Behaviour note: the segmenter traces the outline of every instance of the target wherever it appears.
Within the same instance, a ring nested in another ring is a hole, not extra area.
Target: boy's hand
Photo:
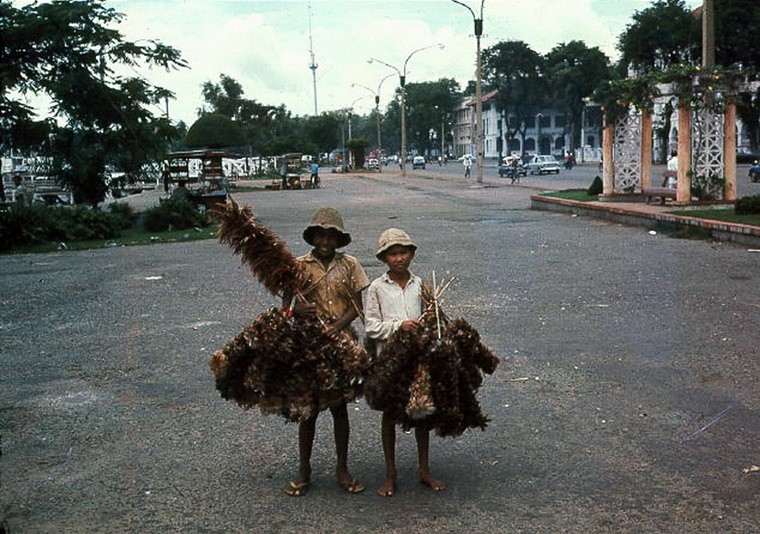
[[[317,309],[316,304],[312,303],[304,302],[297,302],[293,307],[293,312],[297,317],[302,318],[315,318],[317,313]]]
[[[419,321],[415,320],[407,320],[402,322],[400,328],[405,331],[416,331],[420,326],[420,325]]]

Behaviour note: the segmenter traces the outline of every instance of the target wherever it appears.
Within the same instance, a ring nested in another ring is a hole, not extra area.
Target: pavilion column
[[[613,153],[614,131],[614,123],[605,123],[605,126],[603,130],[603,195],[614,195],[614,168]]]
[[[736,105],[733,99],[727,99],[724,117],[724,148],[723,152],[724,156],[724,175],[725,181],[724,186],[723,199],[727,201],[735,201],[737,196],[737,179],[736,156],[735,158],[737,141],[736,136]]]
[[[679,102],[678,115],[678,131],[677,156],[678,160],[677,181],[676,201],[679,203],[691,203],[691,110],[690,103],[688,98],[681,98]]]
[[[642,110],[641,137],[641,182],[640,184],[642,188],[651,186],[652,158],[653,147],[652,126],[652,115],[650,110]]]

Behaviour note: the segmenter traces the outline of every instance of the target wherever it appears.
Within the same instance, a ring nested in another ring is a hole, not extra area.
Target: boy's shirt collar
[[[391,279],[387,271],[382,274],[381,279],[384,281],[391,284],[398,285],[396,282]],[[409,283],[421,283],[421,279],[417,276],[410,270],[410,276]]]

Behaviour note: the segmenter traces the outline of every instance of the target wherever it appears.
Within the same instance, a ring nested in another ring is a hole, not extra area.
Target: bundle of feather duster
[[[263,414],[278,414],[291,421],[305,421],[339,400],[352,401],[360,394],[362,377],[369,364],[368,354],[345,331],[326,335],[324,326],[318,319],[306,320],[293,318],[287,311],[273,308],[261,313],[243,331],[212,356],[210,365],[216,379],[216,386],[223,398],[233,401],[246,409],[257,405]],[[277,296],[293,294],[297,296],[302,267],[272,231],[256,219],[249,207],[240,208],[231,198],[223,208],[213,213],[220,223],[217,233],[220,242],[229,244],[268,291]]]
[[[422,427],[435,431],[438,436],[458,436],[469,428],[485,428],[489,420],[482,412],[476,394],[483,381],[483,374],[493,374],[500,360],[481,342],[479,332],[462,318],[450,321],[441,313],[434,313],[431,304],[420,318],[421,327],[413,332],[398,330],[391,335],[366,376],[364,383],[364,394],[373,409],[385,411],[406,430],[415,427]],[[427,300],[426,295],[423,290],[423,299]]]

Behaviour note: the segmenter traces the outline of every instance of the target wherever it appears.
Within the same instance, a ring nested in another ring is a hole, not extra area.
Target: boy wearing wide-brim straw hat
[[[364,310],[366,335],[376,341],[379,355],[386,340],[399,329],[409,332],[417,331],[421,326],[418,318],[423,314],[422,291],[422,280],[412,273],[409,269],[417,249],[416,245],[405,231],[395,228],[389,228],[379,236],[376,257],[387,264],[389,270],[371,283],[368,290]],[[395,464],[396,421],[387,410],[383,410],[381,431],[383,449],[386,465],[386,479],[376,492],[382,496],[391,497],[395,491],[397,476]],[[422,426],[414,428],[418,451],[420,481],[436,491],[442,491],[447,486],[431,474],[429,466],[429,429]]]
[[[297,295],[286,295],[285,304],[291,307],[296,317],[309,318],[316,317],[323,322],[328,333],[342,330],[351,331],[351,323],[359,316],[362,306],[361,293],[370,283],[357,258],[337,251],[351,242],[351,235],[345,231],[342,217],[334,208],[321,208],[315,212],[311,222],[303,232],[303,239],[314,248],[307,254],[297,258],[304,268],[304,273],[300,280]],[[336,474],[338,483],[349,493],[358,493],[364,490],[364,484],[350,476],[347,464],[349,433],[349,421],[345,400],[340,400],[329,407],[333,417],[337,459]],[[287,494],[293,496],[302,496],[307,492],[311,479],[311,468],[310,459],[315,435],[316,415],[299,424],[299,476],[284,489]]]

